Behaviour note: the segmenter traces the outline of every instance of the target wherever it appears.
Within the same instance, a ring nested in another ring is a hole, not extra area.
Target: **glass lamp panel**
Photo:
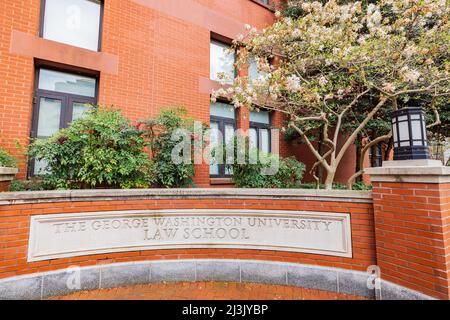
[[[51,136],[57,132],[60,128],[60,123],[62,108],[62,104],[61,100],[54,99],[48,98],[40,98],[39,113],[37,135],[39,137],[47,137]]]
[[[427,131],[425,124],[423,127],[423,131],[424,143],[425,141],[424,145],[427,146],[428,146]]]
[[[43,29],[43,38],[75,46],[95,51],[98,50],[100,27],[101,6],[100,1],[96,0],[45,0],[45,13]]]
[[[415,140],[422,140],[422,134],[423,132],[420,119],[419,117],[419,120],[412,120],[411,123],[412,139]]]
[[[210,78],[216,81],[220,81],[218,74],[223,72],[227,77],[227,83],[232,83],[234,79],[235,75],[234,62],[235,64],[235,54],[227,52],[230,47],[227,45],[215,41],[211,41],[210,50]]]
[[[393,122],[392,131],[393,129],[393,135],[394,145],[397,147],[399,147],[398,140],[397,126],[395,122]]]
[[[50,70],[45,69],[41,69],[39,73],[39,83],[38,85],[39,89],[51,91],[67,93],[77,95],[91,97],[95,97],[96,85],[96,79],[73,74],[66,73]]]
[[[398,123],[399,127],[399,140],[402,141],[407,141],[407,145],[403,144],[406,142],[401,143],[401,146],[405,146],[409,146],[409,138],[410,140],[409,133],[409,128],[408,123],[407,121],[403,121]]]

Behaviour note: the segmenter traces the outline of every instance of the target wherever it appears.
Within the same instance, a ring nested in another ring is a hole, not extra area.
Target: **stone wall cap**
[[[4,167],[0,166],[0,175],[14,175],[18,173],[18,169],[16,168],[8,167]]]
[[[5,204],[75,201],[96,201],[109,200],[107,201],[122,200],[169,199],[200,199],[204,198],[215,199],[280,199],[318,201],[337,201],[372,202],[372,193],[368,191],[338,190],[292,189],[249,189],[227,188],[187,188],[185,189],[141,189],[119,190],[104,189],[100,190],[81,190],[45,191],[23,192],[9,192],[0,194],[0,205]]]
[[[372,175],[395,175],[418,176],[450,176],[450,167],[440,166],[390,166],[392,167],[386,166],[382,166],[384,167],[370,168],[365,170],[367,174]]]
[[[384,162],[382,167],[372,168],[365,169],[365,173],[369,175],[372,182],[388,182],[411,183],[422,183],[441,184],[450,183],[450,167],[442,165],[442,162],[437,160],[408,160],[404,161],[388,161]]]

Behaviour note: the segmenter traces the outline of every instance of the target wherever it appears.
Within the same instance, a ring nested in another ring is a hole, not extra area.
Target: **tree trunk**
[[[325,155],[324,154],[324,140],[323,131],[321,128],[319,131],[318,139],[319,137],[318,144],[318,151],[321,156]],[[324,171],[322,165],[319,165],[317,168],[317,173],[316,175],[319,179],[319,183],[322,183],[323,179]]]
[[[389,159],[390,153],[393,147],[393,138],[391,138],[388,143],[385,151],[384,157],[384,161],[388,161]]]
[[[333,184],[335,177],[336,171],[335,169],[331,171],[328,171],[327,174],[326,179],[324,184],[325,186],[325,190],[332,190],[333,186]]]
[[[361,138],[362,137],[358,136],[356,142],[356,158],[355,173],[357,173],[362,169],[361,166],[361,153],[362,149],[361,144]],[[360,175],[355,182],[360,182],[362,181],[362,177]]]

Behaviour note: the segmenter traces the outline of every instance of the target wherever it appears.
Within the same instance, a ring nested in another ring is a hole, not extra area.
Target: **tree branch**
[[[380,100],[376,107],[368,114],[364,120],[359,126],[350,136],[340,150],[340,151],[336,159],[336,163],[338,164],[351,144],[353,144],[354,141],[361,130],[364,129],[367,124],[384,104],[388,99],[387,97],[383,96]]]
[[[379,137],[375,139],[366,145],[364,147],[361,152],[360,163],[360,167],[361,169],[350,177],[347,182],[347,187],[348,189],[352,189],[352,187],[355,181],[358,177],[364,173],[364,160],[366,152],[373,146],[381,142],[391,139],[392,135],[392,130],[389,134],[382,136]]]
[[[290,126],[296,130],[305,141],[306,144],[310,150],[316,158],[323,166],[327,172],[330,171],[330,167],[323,156],[321,156],[317,150],[314,147],[311,142],[302,129],[301,129],[297,126],[291,121],[288,126]]]

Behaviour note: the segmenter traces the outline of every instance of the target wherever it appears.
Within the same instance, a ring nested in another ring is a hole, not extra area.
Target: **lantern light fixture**
[[[425,115],[423,109],[419,107],[410,107],[397,110],[392,113],[392,124],[394,148],[394,160],[412,160],[429,159]]]

